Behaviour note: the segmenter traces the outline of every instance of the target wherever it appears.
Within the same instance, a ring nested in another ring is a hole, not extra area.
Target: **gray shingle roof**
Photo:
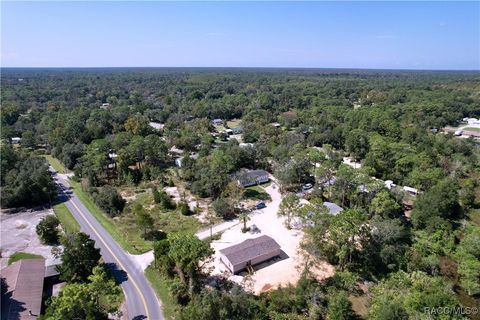
[[[5,282],[7,295],[2,296],[2,319],[32,319],[31,314],[39,316],[41,310],[43,289],[45,270],[45,259],[25,259],[16,262],[1,271],[1,277]]]
[[[268,236],[264,235],[257,238],[252,239],[248,239],[236,245],[220,250],[221,253],[225,255],[230,262],[234,265],[236,265],[243,262],[247,262],[255,258],[274,251],[280,249],[280,245],[273,239]]]

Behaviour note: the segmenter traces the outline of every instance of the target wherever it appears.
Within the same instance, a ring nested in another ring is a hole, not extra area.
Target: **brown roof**
[[[257,257],[276,250],[280,249],[280,245],[273,239],[268,236],[264,235],[257,238],[252,239],[248,239],[236,245],[220,250],[221,253],[226,256],[229,261],[234,265],[244,262],[247,262]]]
[[[42,302],[42,298],[45,269],[45,259],[23,259],[12,264],[1,271],[2,286],[6,285],[6,289],[2,288],[2,293],[5,292],[2,296],[2,309],[1,311],[2,319],[36,319],[40,314]]]

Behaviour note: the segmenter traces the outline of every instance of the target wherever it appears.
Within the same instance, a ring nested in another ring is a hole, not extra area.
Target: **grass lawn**
[[[160,230],[166,233],[187,232],[196,233],[202,224],[193,216],[184,216],[177,210],[165,210],[159,205],[154,202],[153,196],[149,189],[147,189],[143,192],[137,194],[135,200],[131,201],[128,206],[133,207],[134,204],[139,203],[150,213],[154,221],[154,229]],[[127,234],[130,235],[134,234],[138,236],[136,239],[132,238],[128,239],[131,241],[138,241],[139,238],[151,248],[151,243],[140,238],[139,236],[141,232],[137,226],[135,216],[128,209],[127,212],[123,214],[118,218],[120,223],[120,228],[128,229]],[[141,246],[142,244],[138,242],[137,246]]]
[[[467,131],[480,132],[480,128],[478,127],[467,127],[463,129],[463,131]]]
[[[164,315],[166,319],[175,319],[177,315],[176,304],[169,292],[168,286],[167,284],[168,282],[158,271],[151,267],[148,267],[145,271],[145,275],[150,282],[158,297],[162,302],[162,306]]]
[[[152,242],[142,238],[142,231],[137,227],[136,218],[127,208],[124,213],[113,219],[105,215],[101,209],[95,204],[88,193],[82,190],[80,183],[73,181],[69,181],[78,197],[108,232],[124,249],[133,254],[139,254],[144,253],[152,249]],[[149,189],[137,194],[137,199],[131,203],[139,202],[147,209],[154,219],[155,223],[154,228],[168,233],[182,231],[195,232],[200,228],[200,223],[195,217],[182,215],[176,211],[163,211],[159,206],[154,204],[153,197]]]
[[[68,180],[71,186],[76,195],[112,237],[121,247],[130,253],[135,254],[139,254],[144,253],[152,249],[152,242],[142,238],[142,231],[137,227],[136,218],[129,209],[117,217],[113,218],[108,217],[94,202],[88,193],[83,190],[80,183],[72,180]],[[171,211],[165,211],[155,204],[149,186],[145,185],[144,188],[136,187],[131,188],[130,193],[136,194],[136,199],[131,204],[138,202],[142,204],[154,218],[155,223],[154,228],[167,233],[183,231],[190,232],[196,232],[199,228],[201,224],[195,217],[189,216],[184,216],[175,210]],[[74,228],[79,226],[74,226],[67,216],[68,209],[63,205],[64,208],[56,206],[55,212],[61,212],[59,218],[64,226],[64,217],[66,228]],[[49,155],[48,161],[53,165],[52,159],[59,163],[60,162]]]
[[[271,199],[270,195],[266,192],[264,188],[260,186],[252,186],[246,188],[244,194],[245,198],[250,199],[258,200],[262,200],[266,201]]]
[[[225,130],[226,128],[225,129],[224,125],[213,125],[215,128],[217,132],[221,132]]]
[[[235,120],[227,121],[227,123],[228,127],[233,128],[238,127],[241,123],[241,119],[233,119]]]
[[[78,223],[74,218],[68,209],[65,204],[61,203],[62,204],[58,204],[53,207],[55,213],[57,217],[60,221],[63,228],[66,233],[74,233],[80,231],[80,227]]]
[[[17,261],[24,259],[43,259],[43,256],[30,253],[22,252],[16,252],[10,256],[8,261],[8,265],[9,265]]]
[[[118,227],[119,226],[115,224],[114,220],[106,216],[103,212],[93,201],[87,192],[83,190],[79,182],[77,182],[70,180],[69,182],[77,196],[94,216],[97,220],[107,231],[111,235],[114,240],[118,242],[121,247],[126,250],[130,253],[137,254],[143,253],[149,250],[152,247],[142,249],[138,249],[133,245],[126,239],[126,235],[121,232]]]
[[[480,209],[471,209],[469,212],[469,216],[472,223],[480,227]]]
[[[352,308],[354,312],[362,318],[366,319],[368,314],[368,299],[365,295],[359,296],[354,295],[350,295],[348,298],[352,304]]]
[[[49,163],[57,172],[62,173],[69,173],[70,171],[66,168],[64,166],[59,160],[50,155],[44,155],[44,156]]]

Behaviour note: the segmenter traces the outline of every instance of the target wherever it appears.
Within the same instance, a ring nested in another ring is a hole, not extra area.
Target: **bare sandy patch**
[[[9,257],[16,252],[25,252],[43,256],[46,260],[46,266],[61,263],[59,259],[55,258],[51,251],[53,247],[41,243],[36,233],[36,227],[40,220],[47,215],[54,214],[52,209],[43,209],[39,210],[27,210],[12,214],[0,213],[0,232],[1,230],[0,241],[1,256],[0,263],[2,268],[7,265]]]
[[[244,285],[246,273],[242,273],[238,275],[227,275],[228,271],[224,265],[219,261],[219,250],[234,245],[251,238],[255,238],[263,235],[267,235],[274,239],[281,247],[283,254],[279,257],[263,263],[254,267],[255,273],[248,277],[250,284],[248,285],[255,294],[259,293],[289,284],[296,284],[299,279],[306,264],[305,253],[301,250],[300,245],[304,233],[300,230],[289,229],[285,227],[285,219],[276,215],[278,211],[281,200],[281,195],[275,183],[273,183],[264,190],[271,196],[272,201],[268,203],[266,208],[253,212],[250,216],[251,220],[247,224],[247,226],[256,225],[260,230],[259,234],[242,233],[241,230],[243,223],[233,222],[225,223],[226,228],[223,232],[220,239],[212,242],[212,246],[215,250],[214,259],[212,263],[208,266],[212,271],[212,275],[224,275],[231,280]],[[334,271],[332,266],[325,262],[325,264],[321,264],[315,271],[315,275],[319,280],[332,276]]]

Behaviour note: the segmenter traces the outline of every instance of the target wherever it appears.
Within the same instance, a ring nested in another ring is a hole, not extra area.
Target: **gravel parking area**
[[[0,244],[1,254],[0,265],[2,269],[8,265],[8,259],[14,252],[27,252],[43,256],[46,260],[46,266],[60,263],[61,261],[55,258],[51,252],[52,246],[49,246],[41,244],[35,230],[36,226],[41,219],[47,215],[54,214],[52,209],[42,209],[38,210],[27,210],[12,214],[8,214],[3,212],[0,215]]]

